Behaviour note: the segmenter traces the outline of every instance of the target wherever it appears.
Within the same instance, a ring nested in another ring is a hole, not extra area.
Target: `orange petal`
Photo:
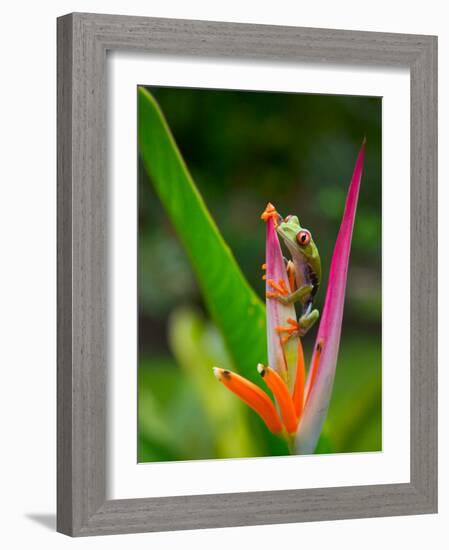
[[[297,357],[297,368],[296,373],[295,384],[293,392],[293,400],[297,417],[300,418],[303,410],[304,402],[304,396],[305,380],[306,376],[305,367],[304,355],[302,345],[300,338],[298,338]]]
[[[287,431],[291,434],[296,432],[298,422],[293,402],[287,386],[281,377],[272,368],[259,364],[257,368],[259,373],[263,378],[265,382],[272,392],[278,402],[282,417]]]
[[[257,413],[264,421],[270,431],[276,434],[282,432],[283,427],[279,416],[273,403],[265,392],[256,385],[239,375],[228,370],[217,368],[213,368],[214,374],[219,381],[235,394]]]

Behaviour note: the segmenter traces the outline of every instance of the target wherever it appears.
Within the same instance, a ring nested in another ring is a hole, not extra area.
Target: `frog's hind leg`
[[[307,307],[305,313],[303,313],[299,319],[300,331],[299,329],[300,336],[304,336],[306,334],[319,318],[319,312],[316,308],[312,310],[312,302],[309,303]]]

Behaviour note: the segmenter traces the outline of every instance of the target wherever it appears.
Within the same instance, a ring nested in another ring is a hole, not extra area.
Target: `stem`
[[[286,439],[289,451],[291,455],[295,455],[296,454],[295,443],[295,435],[293,434],[286,434]]]

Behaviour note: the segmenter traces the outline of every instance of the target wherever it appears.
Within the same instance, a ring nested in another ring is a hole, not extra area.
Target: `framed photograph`
[[[428,513],[437,512],[437,38],[430,36],[192,21],[75,13],[58,18],[58,531],[73,536],[220,527]]]

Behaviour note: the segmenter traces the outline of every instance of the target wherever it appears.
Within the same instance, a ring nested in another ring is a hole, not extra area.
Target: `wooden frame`
[[[77,13],[58,18],[58,486],[57,531],[74,536],[202,528],[430,513],[437,511],[437,38],[429,36],[160,19]],[[411,79],[411,482],[399,484],[120,500],[106,501],[106,453],[107,297],[107,202],[105,133],[106,53],[109,49],[182,55],[399,66],[410,68]]]

